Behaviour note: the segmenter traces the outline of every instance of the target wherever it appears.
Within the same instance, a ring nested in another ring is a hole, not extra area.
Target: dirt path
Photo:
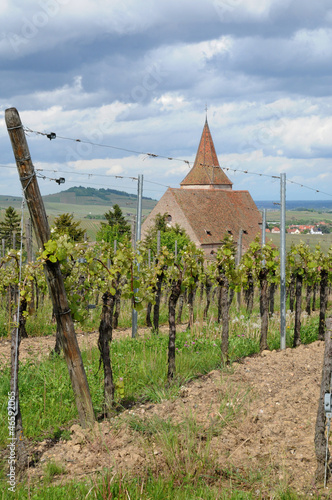
[[[148,422],[157,417],[165,421],[170,418],[174,425],[190,417],[204,430],[216,425],[217,431],[211,441],[210,452],[222,471],[235,470],[247,480],[250,471],[260,470],[266,473],[273,485],[288,484],[309,498],[313,493],[317,493],[313,481],[316,464],[314,452],[314,431],[319,393],[324,343],[316,342],[310,345],[278,352],[265,351],[257,357],[246,358],[242,363],[236,363],[225,375],[216,370],[182,388],[180,395],[176,400],[155,404],[140,405],[124,412],[110,421],[97,424],[92,434],[87,434],[76,424],[72,429],[72,440],[67,442],[61,441],[51,448],[47,442],[41,443],[31,451],[37,452],[41,459],[37,467],[31,470],[32,476],[42,476],[43,466],[47,460],[55,460],[66,467],[66,478],[84,476],[108,466],[118,470],[140,473],[149,465],[155,470],[161,471],[169,465],[167,457],[158,440],[148,439],[128,426],[128,418]],[[54,345],[54,339],[40,338],[22,341],[21,357],[47,354]],[[97,343],[97,333],[78,336],[81,349]],[[9,345],[3,340],[0,344],[0,356],[8,355]],[[235,412],[235,419],[226,421],[227,409]],[[116,335],[130,335],[130,331],[116,333]],[[228,408],[221,406],[226,397]],[[222,418],[225,422],[221,430]]]
[[[19,353],[20,362],[31,357],[39,360],[51,353],[55,345],[55,336],[46,336],[44,337],[30,337],[26,339],[22,339],[20,346],[20,355]],[[77,332],[77,338],[81,351],[90,349],[93,347],[97,347],[99,333],[97,331],[87,333]],[[10,362],[11,341],[6,338],[4,339],[0,339],[0,365]],[[118,329],[113,331],[113,339],[119,339],[125,337],[130,337],[132,330],[123,328],[124,329]],[[151,329],[139,329],[138,335],[142,336],[151,332]],[[160,327],[160,331],[167,331],[167,327],[164,326]]]

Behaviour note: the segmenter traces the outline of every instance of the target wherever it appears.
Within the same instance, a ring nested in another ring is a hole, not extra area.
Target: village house
[[[185,230],[192,241],[199,247],[204,250],[206,256],[211,258],[221,244],[221,242],[226,235],[232,235],[236,243],[242,241],[242,252],[246,250],[255,237],[261,233],[262,218],[249,192],[245,190],[233,190],[231,181],[220,167],[207,120],[206,119],[193,167],[181,183],[179,188],[169,188],[162,197],[143,223],[142,228],[142,239],[153,224],[157,214],[167,214],[167,221],[169,225],[179,224]]]
[[[320,235],[324,233],[317,228],[317,226],[311,225],[296,225],[292,225],[291,224],[287,230],[287,233],[294,234],[304,234],[308,233],[316,235]]]

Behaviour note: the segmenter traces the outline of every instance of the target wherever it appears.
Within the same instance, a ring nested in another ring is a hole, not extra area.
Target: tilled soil
[[[60,463],[66,469],[65,480],[75,477],[82,478],[108,467],[123,473],[143,474],[148,466],[158,474],[166,474],[177,464],[183,467],[183,462],[187,460],[185,448],[193,446],[198,454],[204,455],[209,445],[208,454],[213,461],[212,473],[219,474],[220,480],[237,482],[250,489],[249,478],[257,470],[270,484],[264,486],[268,489],[287,484],[308,498],[318,492],[314,479],[316,464],[314,448],[314,433],[320,387],[324,342],[318,342],[283,351],[264,351],[261,355],[244,359],[242,363],[234,363],[227,372],[214,371],[182,387],[178,398],[155,404],[150,403],[137,405],[110,420],[97,423],[92,431],[84,431],[78,424],[71,427],[71,440],[58,442],[53,445],[46,441],[30,445],[30,454],[38,457],[38,462],[29,472],[32,477],[41,477],[44,473],[46,462],[50,460]],[[184,450],[170,458],[161,435],[142,431],[149,428],[149,423],[162,421],[182,426]],[[54,338],[23,339],[20,350],[21,359],[31,356],[48,354],[54,345]],[[96,345],[97,334],[78,336],[81,348],[87,348],[90,342]],[[195,421],[195,445],[186,434],[186,428],[192,427]],[[8,355],[9,344],[0,342],[0,355]],[[320,485],[319,492],[329,497],[329,488],[324,491]],[[141,424],[141,433],[134,430],[135,422]],[[129,330],[115,335],[130,335]],[[257,496],[264,492],[257,490]]]

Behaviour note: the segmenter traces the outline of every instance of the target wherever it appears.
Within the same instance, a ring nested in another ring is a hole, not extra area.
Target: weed
[[[66,473],[66,468],[60,464],[53,461],[49,461],[45,466],[44,471],[44,479],[46,483],[50,483],[55,476],[57,476],[62,475]]]

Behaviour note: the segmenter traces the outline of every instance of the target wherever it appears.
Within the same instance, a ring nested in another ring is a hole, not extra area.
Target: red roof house
[[[195,161],[193,166],[178,188],[169,188],[145,220],[142,226],[142,239],[153,222],[157,214],[168,214],[168,224],[178,224],[184,228],[191,239],[199,247],[205,251],[206,256],[213,254],[221,244],[222,239],[228,234],[233,236],[236,243],[242,231],[242,250],[246,250],[251,242],[261,231],[262,217],[248,191],[233,190],[231,181],[220,167],[207,120],[206,119]]]

